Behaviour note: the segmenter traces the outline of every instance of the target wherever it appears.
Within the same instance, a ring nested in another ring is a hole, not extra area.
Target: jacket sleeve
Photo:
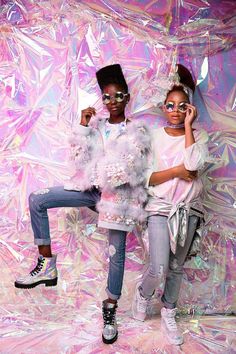
[[[108,147],[107,151],[109,151],[101,165],[100,173],[101,179],[101,185],[112,188],[121,186],[128,183],[131,186],[136,186],[140,184],[145,184],[146,173],[148,168],[147,157],[150,151],[150,135],[148,127],[143,122],[130,122],[127,127],[126,133],[119,137],[114,141],[110,142],[111,145]]]
[[[196,142],[190,146],[184,149],[184,164],[186,169],[190,171],[193,171],[202,169],[204,165],[207,161],[209,158],[209,153],[207,144],[209,139],[209,137],[206,131],[202,130],[200,131],[199,131],[196,137]]]
[[[71,147],[70,156],[70,160],[68,166],[71,176],[70,180],[65,183],[65,189],[84,190],[91,187],[92,183],[92,164],[96,143],[96,130],[91,127],[85,127],[80,125],[74,130],[69,138],[69,142]]]
[[[83,168],[83,167],[91,158],[93,142],[92,136],[94,135],[93,130],[92,128],[80,125],[74,130],[69,138],[69,142],[71,147],[71,152],[70,156],[71,162],[72,160],[76,167]]]

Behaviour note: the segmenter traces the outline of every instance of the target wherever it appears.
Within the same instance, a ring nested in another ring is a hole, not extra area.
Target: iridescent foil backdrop
[[[0,353],[191,353],[235,353],[236,304],[236,134],[236,1],[194,0],[124,1],[22,0],[4,1],[0,2],[0,160],[0,255],[1,281],[0,314]],[[73,125],[79,124],[80,110],[90,105],[95,107],[98,115],[105,115],[94,73],[103,66],[120,62],[130,87],[131,99],[127,113],[135,119],[146,119],[150,125],[161,126],[164,122],[159,106],[166,91],[166,82],[176,62],[181,62],[191,70],[197,83],[194,101],[198,108],[197,124],[207,129],[211,139],[209,146],[213,161],[206,169],[204,179],[204,205],[207,212],[206,223],[207,227],[200,255],[186,263],[184,277],[179,301],[180,325],[185,333],[185,344],[179,349],[168,345],[161,336],[157,299],[152,300],[149,320],[141,324],[132,319],[130,309],[135,284],[146,267],[148,242],[146,234],[141,237],[138,229],[128,237],[126,266],[123,292],[118,313],[120,335],[117,342],[109,348],[101,343],[101,302],[105,297],[108,257],[106,231],[96,227],[96,214],[85,209],[79,210],[66,208],[49,211],[53,251],[58,254],[59,283],[56,288],[37,287],[31,290],[15,290],[14,285],[15,278],[32,267],[37,257],[37,250],[34,245],[28,210],[28,196],[34,190],[63,183],[68,177],[67,159],[69,150],[67,139]]]

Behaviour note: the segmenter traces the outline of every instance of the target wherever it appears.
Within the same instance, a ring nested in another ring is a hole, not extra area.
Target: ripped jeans
[[[37,245],[50,245],[51,243],[48,214],[47,210],[49,209],[61,207],[85,207],[94,208],[99,200],[101,195],[99,190],[95,188],[82,192],[65,190],[63,186],[55,186],[57,187],[46,188],[32,193],[29,197],[29,206],[31,219],[31,223],[34,234],[34,243]],[[106,292],[110,298],[116,300],[120,298],[122,289],[124,270],[125,259],[126,237],[127,232],[118,230],[109,230],[109,271]]]
[[[190,216],[188,227],[188,235],[184,247],[177,246],[176,254],[173,254],[170,249],[170,240],[166,216],[157,215],[153,215],[148,218],[149,249],[150,259],[149,267],[143,277],[142,283],[140,287],[141,294],[146,298],[151,298],[155,290],[157,291],[159,295],[162,295],[161,299],[165,307],[170,309],[175,308],[178,298],[180,290],[183,273],[183,268],[189,249],[191,245],[198,221],[198,216]]]

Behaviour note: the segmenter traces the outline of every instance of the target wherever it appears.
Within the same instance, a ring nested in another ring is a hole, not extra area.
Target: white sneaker
[[[139,288],[141,284],[141,282],[137,283],[132,304],[132,317],[137,320],[142,321],[144,321],[146,316],[148,303],[149,303],[150,299],[144,298],[140,293]]]
[[[177,308],[172,309],[168,309],[164,307],[161,310],[161,323],[162,329],[164,333],[167,337],[170,343],[175,345],[179,345],[183,344],[183,337],[182,333],[178,330],[175,318]]]

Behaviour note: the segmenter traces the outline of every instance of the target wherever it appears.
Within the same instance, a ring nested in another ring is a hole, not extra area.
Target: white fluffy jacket
[[[128,123],[125,130],[119,133],[115,139],[108,141],[105,148],[103,138],[104,134],[105,119],[99,120],[94,124],[86,127],[80,125],[73,131],[70,141],[72,148],[71,162],[73,162],[74,172],[73,176],[69,182],[65,185],[65,189],[83,191],[90,189],[94,186],[98,187],[101,191],[101,199],[97,206],[99,213],[99,226],[110,229],[117,229],[127,231],[131,231],[135,224],[142,222],[146,216],[143,207],[147,197],[147,191],[145,188],[148,157],[150,151],[151,141],[149,129],[144,122],[138,121],[132,121]]]

